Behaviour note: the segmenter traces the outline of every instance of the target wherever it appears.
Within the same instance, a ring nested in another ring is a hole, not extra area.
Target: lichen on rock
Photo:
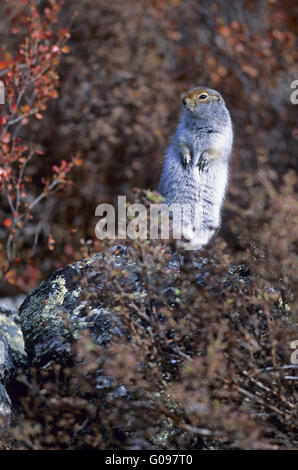
[[[49,362],[55,360],[66,363],[72,359],[71,346],[78,338],[82,330],[88,330],[98,345],[109,341],[115,333],[112,324],[113,319],[107,305],[101,299],[101,265],[108,260],[102,253],[98,253],[87,259],[70,265],[55,272],[28,296],[20,307],[20,316],[22,329],[26,344],[26,349],[31,364],[35,366],[44,366]],[[132,260],[127,260],[123,257],[119,258],[119,253],[113,248],[110,253],[111,257],[109,261],[131,278],[135,281],[137,276],[133,273],[133,265]]]

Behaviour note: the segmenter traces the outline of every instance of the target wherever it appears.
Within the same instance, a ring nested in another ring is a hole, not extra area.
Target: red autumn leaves
[[[5,87],[5,105],[0,106],[0,194],[1,204],[0,221],[1,229],[5,234],[0,241],[0,281],[5,275],[8,282],[16,283],[14,268],[20,259],[28,261],[31,255],[31,249],[23,250],[23,233],[26,223],[33,220],[33,208],[55,191],[70,183],[69,173],[73,166],[81,166],[82,160],[76,156],[69,162],[64,161],[52,166],[52,173],[42,180],[43,189],[38,194],[32,186],[32,177],[26,171],[34,158],[43,158],[43,151],[31,143],[28,145],[21,136],[21,128],[29,124],[32,118],[42,120],[50,100],[58,98],[58,91],[60,83],[57,69],[64,54],[68,54],[71,50],[66,43],[70,36],[69,31],[59,26],[59,16],[64,0],[52,0],[43,11],[32,1],[21,0],[21,8],[7,12],[10,17],[12,34],[20,37],[19,47],[12,53],[2,49],[0,56],[0,77]],[[54,237],[48,234],[48,249],[54,250]]]

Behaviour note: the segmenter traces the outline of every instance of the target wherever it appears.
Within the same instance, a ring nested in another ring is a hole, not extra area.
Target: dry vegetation
[[[290,362],[290,342],[298,333],[295,317],[289,306],[291,293],[284,293],[281,285],[258,274],[259,261],[253,253],[235,259],[223,242],[218,241],[211,251],[182,257],[165,246],[134,242],[132,246],[117,249],[122,259],[135,262],[137,279],[127,277],[127,272],[115,267],[106,251],[106,261],[100,272],[101,286],[98,290],[98,278],[86,278],[83,300],[88,300],[88,306],[101,304],[113,313],[118,333],[109,343],[98,346],[86,335],[73,345],[74,363],[66,367],[56,364],[39,373],[33,370],[33,379],[23,379],[26,385],[19,407],[21,416],[15,432],[16,448],[127,449],[274,449],[297,448],[297,367]]]
[[[168,0],[116,1],[73,0],[64,7],[61,21],[66,23],[72,10],[70,53],[62,60],[60,97],[45,113],[43,121],[35,120],[23,129],[23,138],[42,147],[45,153],[30,168],[33,195],[40,192],[40,180],[54,166],[80,152],[84,162],[72,171],[74,184],[59,195],[44,199],[34,215],[34,227],[38,227],[38,243],[31,258],[13,267],[22,283],[13,278],[13,285],[33,287],[52,270],[87,255],[86,248],[108,252],[106,244],[94,239],[95,207],[101,202],[115,202],[117,194],[148,203],[152,193],[132,190],[136,187],[154,189],[157,185],[163,154],[178,117],[181,93],[190,86],[205,84],[221,91],[231,111],[235,133],[235,143],[228,196],[225,205],[223,228],[205,251],[183,256],[173,254],[173,248],[159,242],[130,242],[124,255],[136,260],[140,285],[148,296],[135,295],[135,285],[118,283],[122,274],[106,263],[101,300],[119,317],[119,327],[127,334],[103,346],[94,346],[86,336],[73,348],[78,361],[66,368],[56,364],[47,372],[32,371],[32,377],[23,378],[24,385],[17,403],[19,418],[14,434],[13,448],[104,449],[153,448],[192,449],[211,448],[276,449],[297,448],[297,367],[290,363],[291,341],[298,340],[297,311],[297,226],[298,214],[295,146],[297,142],[296,106],[290,102],[290,84],[297,76],[296,59],[297,7],[294,1],[190,1]],[[32,227],[23,233],[20,253],[27,251],[37,237]],[[101,387],[98,381],[98,369],[109,378]],[[6,205],[1,205],[1,217],[6,218]],[[2,36],[7,37],[7,28],[2,25]],[[53,241],[48,249],[49,235]]]

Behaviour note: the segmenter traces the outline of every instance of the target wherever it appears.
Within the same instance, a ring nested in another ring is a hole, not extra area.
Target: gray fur
[[[168,205],[183,204],[182,234],[185,242],[180,242],[185,249],[197,249],[207,244],[221,223],[221,208],[224,200],[228,178],[228,167],[232,149],[233,137],[232,125],[230,115],[221,96],[217,91],[204,87],[198,87],[189,91],[183,101],[184,110],[166,155],[158,189],[165,198]],[[207,95],[204,102],[202,97]]]

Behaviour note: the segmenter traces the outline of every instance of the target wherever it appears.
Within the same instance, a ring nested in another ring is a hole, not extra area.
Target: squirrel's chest
[[[212,132],[208,133],[198,133],[188,136],[188,142],[193,154],[195,159],[199,158],[204,151],[212,149],[215,154],[224,156],[228,149],[228,142],[227,137],[224,133],[218,132]]]
[[[212,148],[218,155],[222,155],[223,156],[227,153],[229,145],[229,141],[228,137],[225,133],[219,132],[214,133],[210,134],[209,141],[210,148]]]
[[[194,162],[198,161],[198,160],[203,152],[208,148],[210,148],[211,140],[210,134],[197,132],[195,133],[189,133],[187,136],[187,142],[191,152]]]

